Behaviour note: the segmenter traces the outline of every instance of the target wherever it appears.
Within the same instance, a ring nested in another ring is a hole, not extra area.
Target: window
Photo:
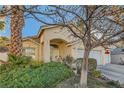
[[[35,48],[33,48],[27,47],[29,48],[24,48],[23,51],[24,55],[28,56],[32,56],[30,57],[35,58]]]
[[[124,52],[124,49],[122,49],[122,52]]]

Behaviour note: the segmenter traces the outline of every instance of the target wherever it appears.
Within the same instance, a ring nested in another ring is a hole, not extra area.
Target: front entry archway
[[[65,40],[59,39],[54,39],[50,40],[50,60],[53,61],[62,61],[62,59],[66,57],[68,55],[70,55],[70,50],[69,52],[70,48],[66,45],[68,44]]]

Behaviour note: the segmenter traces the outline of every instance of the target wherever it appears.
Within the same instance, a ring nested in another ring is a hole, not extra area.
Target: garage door
[[[94,50],[90,52],[89,58],[93,58],[97,60],[97,64],[100,65],[102,65],[102,59],[101,61],[102,57],[101,59],[102,55],[101,51],[97,50]],[[82,49],[78,49],[77,52],[77,58],[83,58],[84,52],[84,50]]]

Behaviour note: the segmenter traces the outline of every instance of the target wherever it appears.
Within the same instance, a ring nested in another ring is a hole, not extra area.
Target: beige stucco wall
[[[67,57],[65,56],[70,55],[71,57],[72,50],[71,52],[71,47],[65,45],[65,43],[62,43],[60,46],[60,55],[63,57]]]
[[[44,37],[43,41],[55,39],[62,39],[68,42],[72,41],[73,38],[69,36],[71,34],[66,30],[68,29],[60,27],[56,27],[54,28],[46,29],[44,32]]]

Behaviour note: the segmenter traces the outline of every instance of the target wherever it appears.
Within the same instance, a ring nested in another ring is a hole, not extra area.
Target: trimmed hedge
[[[101,77],[101,72],[97,70],[93,70],[90,74],[90,76],[97,78]]]
[[[91,71],[95,70],[97,66],[97,62],[96,59],[92,58],[89,58],[89,62],[88,67],[89,71]]]
[[[91,72],[95,70],[97,66],[97,62],[96,59],[92,58],[89,58],[88,61],[88,68],[89,72]],[[81,63],[83,62],[83,58],[78,58],[76,61],[78,72],[79,74],[81,70]]]
[[[9,72],[0,73],[0,87],[3,88],[36,88],[55,87],[56,85],[57,84],[62,81],[66,79],[67,78],[71,77],[73,74],[74,73],[63,64],[55,62],[50,62],[52,63],[46,63],[36,68],[33,68],[29,66],[24,68],[22,67],[15,66],[15,68],[10,70]]]

